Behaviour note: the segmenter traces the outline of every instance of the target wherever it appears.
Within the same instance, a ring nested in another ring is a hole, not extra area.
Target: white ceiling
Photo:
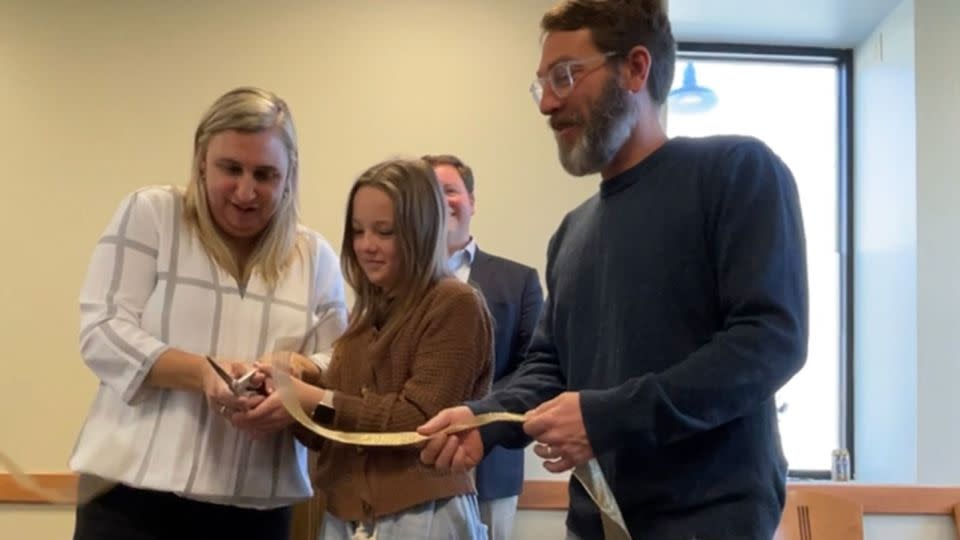
[[[669,0],[669,11],[675,36],[680,41],[743,43],[841,48],[853,48],[869,36],[871,32],[902,0]]]

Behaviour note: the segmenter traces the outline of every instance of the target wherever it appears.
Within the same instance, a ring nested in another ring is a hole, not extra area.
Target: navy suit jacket
[[[477,249],[470,270],[468,281],[480,290],[485,299],[494,321],[495,341],[494,391],[505,386],[523,359],[540,315],[543,302],[543,295],[537,271],[533,268],[507,259],[489,254]],[[518,450],[496,447],[490,451],[476,468],[476,481],[479,500],[490,500],[518,495],[522,491],[524,455],[522,449]]]

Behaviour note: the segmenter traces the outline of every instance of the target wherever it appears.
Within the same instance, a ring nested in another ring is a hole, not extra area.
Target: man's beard
[[[550,118],[551,128],[564,124],[582,124],[583,131],[570,148],[565,148],[561,140],[557,139],[559,159],[565,170],[573,176],[583,176],[599,172],[608,165],[630,136],[639,116],[639,105],[628,90],[621,87],[616,77],[611,77],[605,84],[599,97],[590,109],[586,120],[578,116],[567,118]]]

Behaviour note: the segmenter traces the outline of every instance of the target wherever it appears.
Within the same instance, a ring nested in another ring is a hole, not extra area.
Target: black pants
[[[119,485],[77,508],[73,540],[211,540],[215,538],[234,540],[289,540],[291,512],[289,507],[267,510],[256,510],[189,500],[171,493],[145,490]],[[81,491],[85,481],[81,477]]]

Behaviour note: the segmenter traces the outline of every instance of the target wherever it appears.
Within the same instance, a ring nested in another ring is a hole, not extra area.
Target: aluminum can
[[[832,450],[831,480],[840,482],[851,480],[850,467],[850,455],[847,449],[843,448]]]

